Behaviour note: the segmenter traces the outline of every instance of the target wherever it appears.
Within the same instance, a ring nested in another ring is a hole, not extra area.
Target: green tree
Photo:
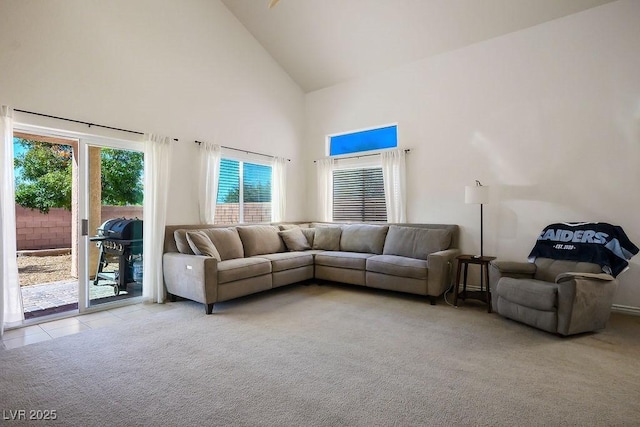
[[[71,209],[72,168],[73,151],[71,146],[24,139],[16,139],[25,151],[17,156],[14,163],[16,169],[20,171],[16,173],[16,202],[23,207],[38,210],[43,213],[48,213],[51,208],[60,208]],[[143,153],[104,148],[101,150],[102,204],[115,205],[141,205],[143,200],[142,172],[143,168]]]
[[[21,168],[21,173],[16,175],[17,179],[15,195],[16,202],[21,206],[33,209],[37,209],[41,212],[48,213],[51,207],[64,207],[70,210],[71,202],[71,168],[72,148],[67,145],[54,144],[24,139],[20,139],[19,143],[27,150],[16,158],[14,163],[16,168]]]
[[[258,183],[260,184],[245,184],[243,190],[244,202],[271,202],[271,186],[268,184]],[[239,187],[236,187],[228,192],[224,199],[224,203],[239,203]]]
[[[108,205],[141,205],[143,201],[143,187],[141,171],[143,170],[143,153],[105,148],[101,150],[102,180],[102,203]]]

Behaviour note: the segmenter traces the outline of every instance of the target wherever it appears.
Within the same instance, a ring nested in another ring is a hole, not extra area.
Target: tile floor
[[[63,336],[73,334],[92,329],[107,327],[121,322],[125,320],[144,318],[160,311],[169,310],[175,308],[170,303],[164,304],[151,304],[140,303],[131,305],[61,319],[5,331],[1,341],[5,349],[10,349],[38,342],[57,338]]]

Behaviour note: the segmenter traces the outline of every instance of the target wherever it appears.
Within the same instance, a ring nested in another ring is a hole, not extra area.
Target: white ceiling
[[[609,0],[281,0],[274,8],[268,9],[269,0],[221,0],[305,92],[317,90],[350,79],[355,78],[421,59],[532,26],[613,1]]]

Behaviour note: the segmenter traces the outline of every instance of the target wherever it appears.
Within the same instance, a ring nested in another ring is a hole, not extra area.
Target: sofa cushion
[[[284,253],[266,254],[258,257],[270,260],[272,265],[272,272],[275,272],[313,265],[314,263],[313,254],[306,252],[282,252]]]
[[[219,261],[221,261],[221,257],[217,249],[205,232],[201,230],[191,230],[186,232],[186,237],[188,242],[191,249],[195,255],[203,255],[215,258]]]
[[[244,257],[244,250],[237,229],[234,227],[222,228],[211,228],[203,230],[205,232],[219,252],[222,261]]]
[[[316,265],[321,265],[333,267],[363,270],[365,269],[367,258],[375,255],[373,254],[359,253],[353,252],[327,251],[315,255],[315,261]]]
[[[186,232],[191,230],[183,229],[178,229],[174,231],[174,237],[178,251],[179,253],[186,254],[194,254],[187,240],[186,236]]]
[[[280,229],[276,226],[266,225],[252,225],[250,226],[241,226],[237,227],[240,238],[244,247],[244,253],[246,257],[258,255],[282,252],[286,251],[286,246],[278,233]]]
[[[219,262],[217,266],[218,272],[218,283],[221,284],[235,281],[254,277],[271,273],[271,262],[263,258],[254,257],[250,258],[237,258]]]
[[[418,259],[392,255],[378,255],[370,257],[366,261],[366,271],[394,276],[411,278],[415,279],[426,280],[428,275],[428,266],[427,261]]]
[[[340,240],[340,251],[367,253],[382,254],[385,238],[388,230],[388,226],[364,224],[348,224],[343,226]]]
[[[554,311],[557,304],[557,286],[554,282],[549,282],[532,279],[517,279],[504,277],[499,280],[495,291],[499,297],[516,304],[534,309],[546,311]]]
[[[313,249],[321,249],[331,251],[340,251],[340,239],[342,231],[342,227],[323,226],[315,228],[314,240],[313,245]]]
[[[390,225],[386,238],[383,251],[383,255],[395,255],[426,260],[429,254],[449,248],[451,241],[451,231],[446,229],[432,229],[413,227],[407,227]]]
[[[284,242],[286,246],[289,251],[302,251],[306,250],[311,249],[311,246],[305,235],[302,231],[299,227],[277,232]]]

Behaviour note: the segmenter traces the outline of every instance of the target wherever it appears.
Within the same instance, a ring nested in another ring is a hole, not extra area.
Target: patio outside
[[[76,309],[78,305],[78,279],[71,276],[71,255],[69,250],[42,250],[38,251],[19,251],[17,261],[25,318],[31,318]],[[122,291],[119,296],[114,295],[114,291],[110,281],[100,280],[96,286],[91,279],[89,285],[89,296],[94,303],[105,302],[130,296],[128,292]],[[141,285],[130,286],[129,290],[136,294],[141,294]],[[111,263],[103,271],[114,271],[118,268],[117,264]]]

